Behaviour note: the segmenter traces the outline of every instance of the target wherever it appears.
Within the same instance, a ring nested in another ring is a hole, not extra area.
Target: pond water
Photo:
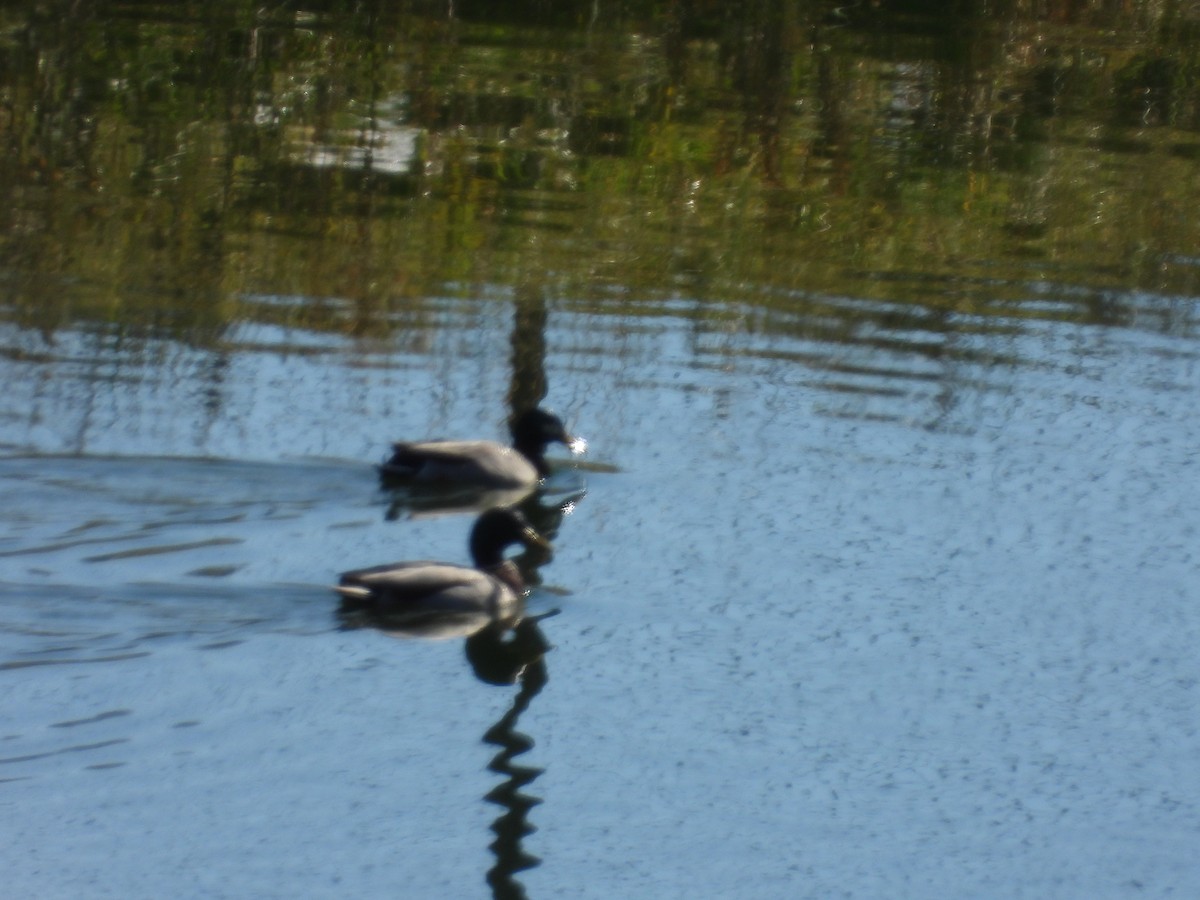
[[[1194,853],[1200,834],[1199,604],[1200,293],[1189,198],[1154,179],[1196,185],[1195,131],[1180,126],[1149,149],[1120,144],[1096,156],[1095,183],[1023,170],[1003,191],[1017,205],[980,224],[966,204],[926,200],[965,170],[922,176],[903,188],[925,199],[853,199],[855,177],[764,189],[778,206],[766,212],[736,177],[714,197],[678,194],[679,220],[652,221],[660,195],[691,182],[668,178],[646,196],[605,197],[616,176],[582,187],[442,182],[406,212],[351,209],[381,184],[296,182],[300,199],[250,197],[273,185],[261,172],[207,226],[155,212],[212,192],[206,176],[148,174],[118,200],[10,177],[22,211],[6,220],[0,348],[0,840],[11,896],[711,897],[1188,896],[1200,888]],[[535,513],[553,541],[512,644],[404,638],[341,621],[330,586],[341,570],[402,558],[466,559],[470,514],[431,512],[379,487],[374,467],[394,438],[431,436],[504,438],[508,406],[542,396],[590,445],[580,460],[559,455]],[[391,51],[419,69],[421,46],[449,54],[462,81],[519,47],[552,94],[560,47],[526,25],[466,24],[452,46],[412,29],[444,27],[413,12]],[[894,91],[877,152],[892,154],[922,65],[941,66],[941,54],[894,44],[865,28],[814,66],[880,65]],[[1144,177],[1146,207],[1081,250],[1068,204],[1029,198],[1108,190],[1114,170]],[[563,148],[562,167],[620,165],[630,178],[657,158],[631,136],[632,148]],[[324,10],[326,33],[299,17],[278,40],[358,43],[360,22]],[[172,41],[202,26],[173,21],[150,5],[136,16],[88,23],[108,35],[156,25]],[[503,90],[452,102],[484,143]],[[1082,130],[1013,139],[1012,153],[1074,154]],[[780,213],[823,202],[837,236]],[[160,139],[180,123],[150,107],[129,119]],[[722,251],[723,207],[757,211]],[[27,80],[8,73],[15,122]],[[62,227],[50,238],[29,224],[34,211]],[[728,96],[710,85],[705,110],[726,111]],[[691,37],[698,61],[722,54]],[[426,171],[453,165],[427,149]]]

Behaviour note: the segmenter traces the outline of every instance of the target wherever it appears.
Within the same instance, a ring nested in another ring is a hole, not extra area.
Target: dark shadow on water
[[[515,879],[516,874],[540,865],[541,860],[525,851],[522,840],[537,829],[528,820],[530,809],[542,802],[541,798],[523,792],[545,769],[514,764],[515,758],[529,751],[535,745],[531,737],[516,730],[518,719],[549,680],[543,656],[550,647],[537,624],[542,617],[524,619],[506,635],[502,629],[484,629],[466,640],[466,653],[479,679],[495,684],[518,684],[511,708],[484,734],[483,741],[500,749],[487,767],[505,779],[485,795],[486,800],[501,807],[503,811],[491,825],[496,838],[490,846],[496,861],[485,877],[496,900],[514,900],[527,897],[524,887]]]

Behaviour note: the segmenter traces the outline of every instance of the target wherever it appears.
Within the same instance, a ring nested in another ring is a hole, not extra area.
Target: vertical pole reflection
[[[544,295],[540,289],[519,285],[516,292],[513,329],[510,337],[512,370],[508,400],[511,417],[510,422],[522,413],[539,405],[549,392],[545,370],[547,307]]]
[[[543,656],[549,646],[538,627],[537,619],[531,617],[518,623],[507,638],[502,628],[488,628],[467,639],[467,655],[481,680],[493,683],[517,683],[519,687],[511,707],[483,736],[483,741],[500,748],[489,764],[488,769],[506,778],[486,794],[484,799],[501,807],[503,811],[491,826],[496,838],[490,846],[496,861],[485,877],[495,900],[520,900],[527,896],[524,887],[515,879],[516,874],[540,864],[540,859],[526,852],[522,847],[523,838],[537,830],[528,820],[528,812],[542,800],[521,791],[543,773],[543,769],[515,764],[513,759],[534,747],[534,741],[528,736],[515,730],[518,719],[549,680]]]
[[[466,639],[466,654],[480,680],[496,684],[519,684],[511,708],[483,735],[484,742],[501,748],[488,765],[488,770],[507,777],[484,796],[503,810],[491,826],[496,838],[490,846],[496,861],[485,877],[495,900],[524,900],[527,894],[515,874],[538,866],[542,860],[524,851],[523,838],[537,829],[528,822],[528,812],[542,800],[521,791],[540,776],[543,769],[514,764],[513,759],[534,747],[533,739],[515,730],[518,719],[549,680],[543,656],[550,646],[537,625],[541,616],[522,619],[509,632],[498,624],[484,629]],[[522,284],[516,288],[513,327],[510,339],[512,368],[508,396],[509,426],[520,414],[538,406],[549,393],[545,368],[548,309],[542,289]],[[563,509],[551,509],[535,527],[549,529],[540,533],[552,539],[563,514]],[[521,567],[527,578],[537,569],[531,564]],[[543,513],[541,506],[534,503],[532,508]]]

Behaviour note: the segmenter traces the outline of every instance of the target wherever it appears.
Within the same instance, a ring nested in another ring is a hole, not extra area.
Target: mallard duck
[[[513,445],[509,447],[493,441],[439,441],[394,443],[392,456],[380,466],[380,475],[386,482],[462,485],[502,488],[532,487],[551,471],[543,454],[550,443],[561,442],[574,452],[581,452],[585,442],[570,435],[558,417],[537,407],[521,414],[512,424]]]
[[[456,619],[459,623],[442,629],[445,637],[452,633],[469,633],[496,619],[510,618],[518,613],[525,587],[518,567],[503,555],[506,548],[518,543],[530,548],[549,549],[549,543],[533,529],[520,513],[511,509],[493,509],[480,516],[473,527],[468,544],[475,568],[431,561],[403,562],[350,571],[342,574],[335,590],[342,596],[342,612],[362,612],[391,620],[393,624],[409,621],[434,621]]]

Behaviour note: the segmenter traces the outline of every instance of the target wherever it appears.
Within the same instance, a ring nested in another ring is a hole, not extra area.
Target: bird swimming
[[[547,446],[556,442],[564,444],[574,453],[582,452],[587,445],[583,439],[571,436],[557,416],[538,407],[523,413],[514,420],[511,427],[513,442],[510,447],[493,441],[434,441],[393,443],[391,456],[380,467],[381,478],[386,482],[453,486],[460,485],[501,488],[533,487],[551,471],[544,457]]]
[[[405,622],[431,624],[425,636],[447,636],[470,633],[495,620],[517,617],[526,588],[517,565],[504,557],[504,550],[517,543],[531,549],[549,550],[550,545],[516,509],[498,508],[487,511],[478,518],[470,533],[469,546],[474,568],[433,561],[400,562],[344,572],[335,590],[342,598],[341,612],[363,612],[402,626]]]

